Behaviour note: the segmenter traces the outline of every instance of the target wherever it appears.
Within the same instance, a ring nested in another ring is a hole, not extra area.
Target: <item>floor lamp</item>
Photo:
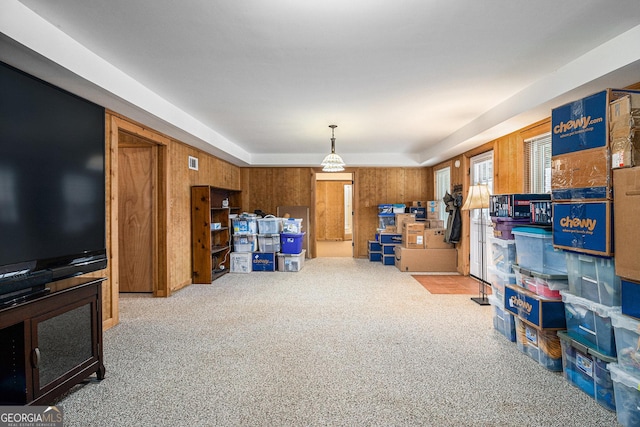
[[[470,274],[470,276],[476,279],[479,284],[479,296],[476,298],[471,298],[471,300],[481,305],[489,305],[486,290],[486,286],[491,284],[486,281],[485,274],[485,237],[484,215],[482,211],[480,213],[480,229],[478,232],[478,241],[480,245],[480,253],[481,257],[480,268],[480,277]],[[489,207],[489,199],[490,193],[487,185],[482,184],[478,185],[471,185],[465,202],[461,209],[463,210],[484,209]]]

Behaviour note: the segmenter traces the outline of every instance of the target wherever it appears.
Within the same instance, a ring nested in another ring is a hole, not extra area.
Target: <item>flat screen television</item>
[[[105,112],[104,108],[0,62],[0,304],[38,292],[45,292],[47,282],[103,269],[107,266],[105,220]]]

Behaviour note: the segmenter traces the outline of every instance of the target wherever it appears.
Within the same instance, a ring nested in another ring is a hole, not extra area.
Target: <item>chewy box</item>
[[[526,323],[521,318],[515,317],[516,341],[517,348],[547,369],[553,371],[562,371],[562,352],[558,337],[555,330],[541,329]]]
[[[489,295],[488,299],[494,310],[493,321],[494,328],[512,342],[516,342],[515,329],[515,320],[512,314],[504,310],[504,304],[494,295]]]
[[[591,256],[591,255],[566,252],[565,255],[566,259],[569,287],[569,291],[575,295],[608,306],[621,306],[621,280],[615,273],[615,263],[613,258],[606,258]]]
[[[509,240],[499,239],[495,237],[488,236],[489,251],[487,261],[498,270],[504,272],[511,274],[512,270],[511,266],[516,263],[516,249],[515,240]]]
[[[252,255],[252,271],[276,271],[275,254],[274,252],[254,252]]]
[[[543,298],[531,292],[516,285],[507,285],[505,288],[505,310],[519,317],[526,322],[539,328],[550,329],[565,329],[566,324],[563,301],[557,300],[552,300]]]
[[[302,252],[303,241],[304,233],[280,233],[281,245],[281,253],[290,254],[298,254]]]
[[[572,339],[563,331],[557,331],[559,336],[562,348],[563,372],[564,377],[571,383],[596,400],[596,402],[608,410],[615,411],[616,407],[615,402],[613,384],[610,373],[606,366],[610,363],[615,363],[617,359],[602,354],[591,348],[583,345]]]
[[[611,378],[613,382],[616,406],[617,422],[626,427],[636,427],[640,426],[640,390],[640,377],[621,370],[617,364],[612,363],[607,366],[611,374]]]
[[[611,319],[614,330],[615,341],[619,367],[624,370],[629,372],[635,376],[640,377],[640,321],[618,313],[613,313]]]
[[[640,283],[627,280],[621,280],[621,305],[622,313],[640,320]]]
[[[517,227],[512,230],[516,242],[517,264],[522,268],[540,273],[549,274],[567,274],[566,264],[563,252],[557,250],[553,247],[552,236],[551,232],[543,229],[531,227]]]
[[[615,357],[616,355],[615,338],[611,318],[613,313],[619,312],[619,307],[608,307],[574,295],[565,291],[561,291],[562,299],[565,304],[565,311],[567,332],[570,337],[575,340],[593,348],[605,355]]]
[[[605,256],[613,256],[612,220],[611,201],[583,201],[582,202],[554,203],[553,234],[553,246],[587,254]]]
[[[305,249],[301,253],[297,254],[277,254],[278,258],[278,270],[282,272],[295,272],[299,271],[303,268],[304,264],[305,254]]]

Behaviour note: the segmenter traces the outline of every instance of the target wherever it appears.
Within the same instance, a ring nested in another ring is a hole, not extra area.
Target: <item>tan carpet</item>
[[[412,275],[420,284],[432,294],[467,294],[471,295],[478,294],[479,289],[479,285],[477,281],[467,276],[455,275]],[[490,287],[487,287],[487,294],[491,292]]]

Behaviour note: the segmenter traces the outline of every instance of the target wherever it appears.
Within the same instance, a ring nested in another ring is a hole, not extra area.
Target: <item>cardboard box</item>
[[[553,109],[551,118],[552,140],[552,156],[554,156],[596,148],[609,147],[609,141],[610,103],[625,96],[640,93],[639,91],[612,89],[607,89]]]
[[[276,252],[252,252],[252,271],[276,271]]]
[[[251,259],[252,253],[248,252],[231,252],[230,255],[230,273],[250,273],[252,270],[252,264]]]
[[[613,233],[611,205],[611,201],[577,201],[579,202],[553,203],[553,246],[559,248],[587,254],[605,256],[612,256],[614,252],[612,231]]]
[[[424,229],[424,247],[427,249],[450,249],[454,247],[453,244],[447,243],[444,240],[446,232],[446,229],[442,228],[430,229]]]
[[[425,224],[420,222],[416,222],[410,223],[405,222],[403,225],[402,242],[402,246],[412,249],[421,249],[425,247],[424,242],[424,238]]]
[[[505,310],[517,316],[526,323],[533,325],[539,328],[550,329],[566,329],[566,320],[563,300],[552,300],[541,297],[517,285],[505,285]]]
[[[612,133],[611,142],[611,169],[637,166],[640,162],[640,128],[637,132],[633,131],[624,136],[616,136]]]
[[[553,198],[555,200],[586,199],[608,199],[612,197],[611,190],[611,166],[608,147],[602,147],[559,155],[552,157],[552,166],[551,183]]]
[[[406,222],[415,222],[416,220],[415,214],[409,213],[403,213],[399,214],[395,214],[395,217],[396,231],[402,231],[403,229],[403,224]]]
[[[633,168],[617,169],[613,171],[615,199],[613,203],[615,212],[614,233],[616,237],[614,245],[616,255],[615,262],[615,273],[620,277],[640,282],[640,264],[637,257],[640,252],[640,227],[638,227],[638,208],[640,204],[640,167]]]
[[[422,220],[427,218],[427,208],[425,207],[418,207],[412,206],[408,208],[410,213],[415,215],[417,221],[418,220]]]
[[[395,246],[395,265],[400,271],[407,272],[455,272],[457,267],[457,250],[453,249],[411,249],[400,246]]]
[[[612,101],[609,106],[609,114],[612,128],[615,122],[624,122],[637,123],[636,118],[640,117],[640,93],[631,91],[617,99]]]
[[[425,222],[425,228],[445,228],[444,220],[436,219],[427,219],[423,222]]]

